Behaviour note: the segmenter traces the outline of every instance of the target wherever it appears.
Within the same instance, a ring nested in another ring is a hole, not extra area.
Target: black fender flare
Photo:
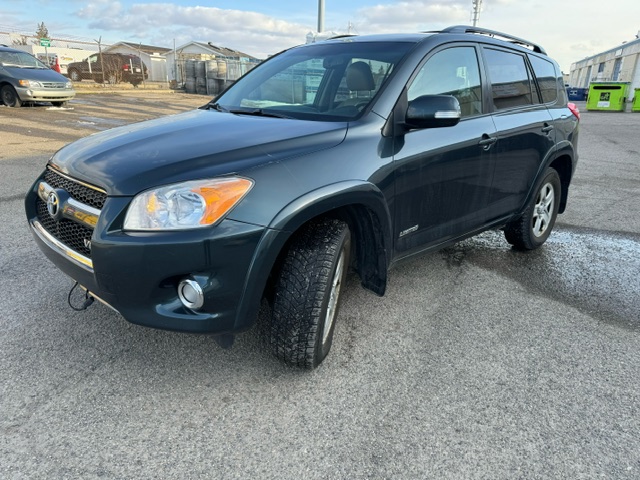
[[[268,225],[256,248],[247,274],[236,317],[235,326],[239,329],[249,328],[257,317],[262,296],[270,274],[282,250],[293,233],[308,221],[345,207],[356,206],[365,207],[365,211],[370,212],[369,218],[356,218],[351,220],[357,222],[373,222],[368,225],[375,230],[375,244],[367,253],[371,268],[361,273],[363,285],[380,295],[384,294],[388,267],[392,250],[392,228],[390,212],[384,195],[374,184],[365,181],[351,180],[324,186],[297,198],[281,209]]]

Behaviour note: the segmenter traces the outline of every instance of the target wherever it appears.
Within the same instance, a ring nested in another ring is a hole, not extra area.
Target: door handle
[[[545,124],[546,125],[542,128],[542,132],[544,133],[548,133],[550,132],[555,128],[551,125]]]
[[[490,149],[492,145],[496,143],[498,139],[497,137],[491,137],[487,134],[483,134],[483,138],[479,141],[479,145],[483,147],[483,151],[484,149],[486,151]]]

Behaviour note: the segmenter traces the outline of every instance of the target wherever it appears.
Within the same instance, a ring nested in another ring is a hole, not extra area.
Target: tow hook
[[[90,292],[82,287],[81,288],[85,291],[83,302],[79,307],[74,305],[72,301],[72,295],[74,290],[80,285],[76,282],[69,292],[68,299],[68,303],[71,308],[75,311],[83,311],[93,304],[95,300],[93,296],[91,296]]]

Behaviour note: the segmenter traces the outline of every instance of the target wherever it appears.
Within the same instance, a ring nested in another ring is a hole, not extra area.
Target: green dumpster
[[[590,85],[586,109],[589,110],[612,111],[624,111],[625,105],[625,100],[629,86],[629,82],[601,82],[599,83],[591,83]]]
[[[634,96],[632,106],[632,112],[640,112],[640,88],[636,88],[634,94]]]

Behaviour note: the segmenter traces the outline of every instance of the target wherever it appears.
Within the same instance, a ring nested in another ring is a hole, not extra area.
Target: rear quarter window
[[[555,67],[552,63],[536,56],[530,55],[529,58],[535,74],[540,91],[542,103],[553,103],[557,101],[558,97],[558,81]]]

